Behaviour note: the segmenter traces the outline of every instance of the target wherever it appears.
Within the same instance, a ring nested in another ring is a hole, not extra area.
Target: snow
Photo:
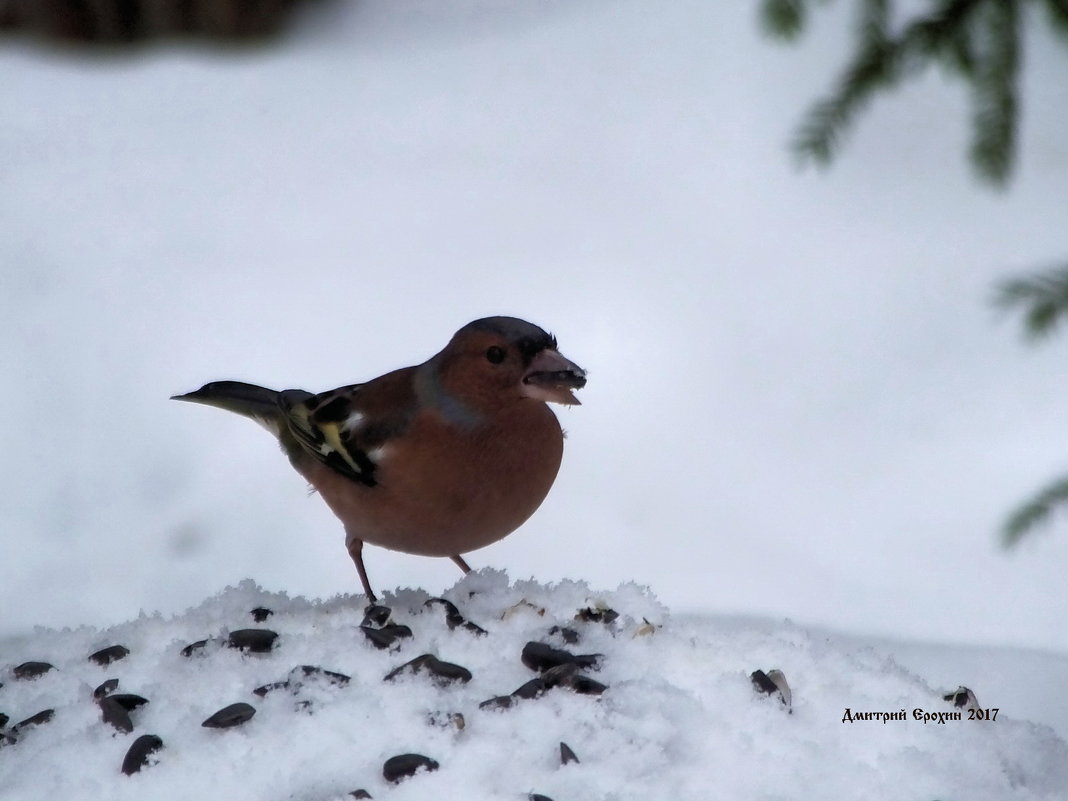
[[[108,628],[46,629],[0,641],[0,708],[14,723],[44,709],[55,709],[54,719],[21,732],[16,743],[0,748],[0,787],[5,801],[81,799],[286,799],[334,801],[361,787],[376,799],[450,798],[521,799],[534,792],[553,799],[827,798],[996,800],[1068,798],[1068,744],[1052,728],[1023,719],[1006,704],[993,721],[923,722],[913,710],[936,715],[955,711],[941,696],[957,688],[954,681],[936,685],[900,666],[885,650],[804,629],[791,623],[671,614],[647,588],[628,583],[608,593],[579,582],[512,581],[501,571],[481,570],[466,577],[445,593],[465,618],[486,630],[486,635],[446,624],[444,609],[420,589],[400,589],[383,597],[394,623],[409,626],[413,635],[382,651],[357,630],[365,615],[361,595],[319,601],[270,592],[247,580],[172,618],[149,614]],[[602,654],[598,668],[582,671],[608,688],[599,696],[558,687],[506,709],[479,709],[482,701],[512,692],[537,675],[519,659],[528,641],[539,641],[580,654]],[[108,678],[119,678],[119,691],[145,696],[150,703],[130,713],[135,730],[123,734],[102,721],[92,690]],[[474,675],[469,682],[437,686],[425,672],[383,681],[387,673],[425,652],[465,667]],[[346,686],[305,677],[296,691],[276,689],[259,698],[252,689],[283,680],[299,665],[313,665],[352,677]],[[392,784],[382,776],[385,760],[404,753],[425,754],[441,767]],[[231,630],[266,627],[279,633],[270,654],[246,653],[223,645]],[[119,767],[136,736],[156,733],[165,745],[140,772],[125,777]],[[754,690],[749,673],[781,668],[792,690],[792,707]],[[253,705],[255,717],[231,729],[207,729],[201,722],[236,701]],[[51,662],[56,668],[33,680],[12,678],[13,667],[30,660]],[[104,667],[89,662],[88,655],[114,643],[126,646],[131,654]],[[1049,675],[1031,675],[1042,687],[1059,686],[1064,660],[1048,662]],[[576,620],[577,611],[588,608],[618,611],[613,622]],[[847,708],[852,713],[905,713],[905,720],[842,720]],[[999,705],[1003,687],[972,685],[980,703]],[[568,645],[552,627],[571,627],[581,639]],[[578,763],[561,764],[561,742],[574,750]],[[254,622],[249,611],[260,606],[274,611],[264,622]],[[206,638],[210,642],[192,656],[182,656],[183,647]],[[934,667],[938,648],[917,649]],[[453,712],[463,714],[463,729],[448,723]]]

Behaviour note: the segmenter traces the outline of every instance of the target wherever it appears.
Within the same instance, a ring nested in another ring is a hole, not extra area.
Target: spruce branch
[[[975,80],[978,60],[972,36],[968,26],[961,26],[951,33],[951,37],[947,44],[943,57],[943,62],[965,80],[970,82]]]
[[[891,0],[863,0],[860,10],[857,31],[859,41],[869,46],[878,45],[885,45],[888,33]]]
[[[872,40],[866,43],[858,52],[839,80],[836,88],[832,95],[815,103],[806,114],[793,139],[792,149],[803,160],[811,160],[823,166],[830,163],[841,140],[856,114],[878,90],[894,82],[897,77],[897,63],[895,51],[885,43]]]
[[[792,149],[802,160],[829,165],[856,115],[880,90],[891,87],[903,77],[939,62],[949,67],[969,84],[973,100],[971,158],[976,173],[995,186],[1004,186],[1012,172],[1016,149],[1021,0],[939,0],[931,11],[910,20],[897,35],[889,30],[893,0],[860,0],[855,51],[830,94],[814,103],[805,114],[793,137]],[[795,10],[804,3],[785,0],[766,0],[765,10],[784,4]],[[1059,11],[1063,10],[1068,27],[1068,0],[1045,0]],[[801,28],[790,28],[791,37]]]
[[[1056,508],[1068,504],[1068,476],[1059,479],[1046,487],[1029,500],[1017,508],[1006,521],[1002,530],[1002,543],[1007,548],[1013,547],[1026,535],[1031,533],[1041,525],[1048,523]]]
[[[985,6],[981,29],[981,51],[985,54],[977,66],[973,80],[973,126],[970,156],[974,167],[981,176],[995,186],[1003,186],[1011,173],[1015,154],[1017,115],[1017,83],[1019,68],[1019,16],[1017,4],[1014,0],[1001,0]]]
[[[760,18],[763,29],[770,35],[786,40],[795,39],[802,32],[806,19],[805,0],[764,0],[760,10]]]
[[[995,289],[994,304],[1002,308],[1011,309],[1022,307],[1024,315],[1024,332],[1033,341],[1043,340],[1052,333],[1063,318],[1068,317],[1068,264],[1060,267],[1029,276],[1010,279],[1000,282]]]
[[[928,14],[912,21],[905,29],[899,39],[898,46],[911,57],[915,58],[924,66],[926,61],[940,57],[952,57],[955,39],[960,35],[968,36],[971,19],[980,7],[988,3],[1015,2],[1015,0],[942,0],[938,7]]]
[[[1051,26],[1055,32],[1063,36],[1068,37],[1068,0],[1046,0],[1046,6]]]

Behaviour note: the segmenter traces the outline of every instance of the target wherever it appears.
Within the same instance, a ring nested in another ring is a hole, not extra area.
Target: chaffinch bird
[[[355,564],[368,600],[375,601],[362,558],[364,542],[412,554],[450,557],[465,573],[471,569],[460,555],[504,538],[529,518],[545,498],[556,477],[561,462],[564,434],[547,401],[573,406],[579,403],[571,391],[586,385],[586,372],[558,352],[556,339],[537,326],[513,317],[488,317],[462,326],[443,350],[420,365],[395,370],[374,379],[317,394],[295,389],[276,391],[236,381],[213,382],[174,399],[208,404],[252,418],[276,436],[294,468],[311,484],[345,526],[347,549]]]

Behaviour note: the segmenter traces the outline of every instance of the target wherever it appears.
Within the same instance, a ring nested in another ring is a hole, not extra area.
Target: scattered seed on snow
[[[579,633],[575,629],[554,625],[549,630],[549,635],[558,635],[567,644],[578,644],[580,637]]]
[[[466,620],[455,605],[449,600],[442,598],[432,598],[424,602],[424,606],[430,607],[435,604],[443,605],[445,612],[445,620],[450,630],[461,627],[479,636],[487,634],[486,630],[474,623]]]
[[[264,622],[275,613],[272,610],[262,606],[249,610],[255,622],[260,623]]]
[[[104,666],[124,658],[130,653],[129,649],[119,644],[116,644],[99,650],[89,656],[89,659],[99,665]]]
[[[365,608],[364,615],[361,625],[364,626],[372,625],[381,627],[387,623],[392,613],[391,608],[381,605],[373,604]]]
[[[427,719],[430,724],[442,728],[453,728],[461,732],[466,727],[466,722],[462,713],[456,712],[442,712],[441,711],[428,713]]]
[[[126,707],[116,700],[114,696],[106,696],[97,701],[104,721],[118,730],[127,733],[131,733],[134,727],[129,711]]]
[[[583,608],[576,613],[575,619],[584,622],[595,622],[609,624],[616,620],[620,614],[611,608],[598,606],[597,608],[589,607]]]
[[[368,640],[379,649],[387,649],[397,644],[398,640],[412,637],[412,631],[408,626],[397,624],[391,624],[380,628],[375,628],[365,625],[359,627]]]
[[[211,728],[230,728],[243,724],[252,718],[256,713],[256,709],[247,703],[237,702],[217,711],[204,721],[201,726]]]
[[[384,681],[392,681],[403,673],[408,672],[415,673],[428,672],[438,684],[446,684],[458,681],[465,683],[469,682],[472,677],[471,672],[462,666],[441,660],[432,654],[427,653],[405,663],[396,668],[384,677]]]
[[[274,643],[278,636],[277,632],[267,629],[240,629],[230,633],[227,643],[230,647],[253,653],[266,653],[271,651]]]
[[[209,641],[208,639],[202,639],[189,644],[181,650],[181,655],[188,658],[201,653],[206,647]]]
[[[561,765],[566,765],[573,762],[576,763],[581,763],[574,751],[564,742],[560,742],[559,746],[560,752],[560,757]]]
[[[413,775],[423,767],[428,771],[434,771],[439,768],[439,764],[431,758],[416,753],[409,753],[392,757],[383,764],[383,777],[392,784]]]
[[[766,673],[758,669],[749,675],[755,690],[769,695],[777,694],[782,704],[791,707],[792,697],[791,691],[781,670],[776,669],[770,670]]]
[[[560,665],[571,664],[581,668],[598,668],[603,655],[597,654],[576,655],[562,649],[558,649],[544,643],[530,641],[524,647],[521,654],[521,660],[527,667],[538,672],[543,672]]]
[[[47,662],[29,661],[16,666],[13,670],[15,678],[21,680],[28,680],[37,678],[54,669],[53,665]]]
[[[110,678],[95,688],[93,693],[94,699],[98,700],[114,692],[119,687],[119,680],[116,678]]]
[[[122,763],[121,770],[123,774],[130,775],[136,773],[149,764],[149,756],[164,747],[162,739],[156,735],[146,734],[138,737],[129,748]]]
[[[45,709],[21,721],[12,728],[12,733],[17,734],[21,733],[24,729],[49,722],[54,716],[54,709]]]

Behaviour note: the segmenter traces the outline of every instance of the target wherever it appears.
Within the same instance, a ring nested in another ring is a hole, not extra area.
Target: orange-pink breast
[[[348,538],[418,555],[445,556],[469,552],[505,537],[527,520],[544,500],[559,470],[564,438],[554,412],[542,402],[524,399],[494,414],[490,420],[472,431],[449,425],[435,412],[422,412],[400,438],[387,442],[376,460],[378,485],[369,488],[350,480],[315,461],[298,467],[344,524]]]

